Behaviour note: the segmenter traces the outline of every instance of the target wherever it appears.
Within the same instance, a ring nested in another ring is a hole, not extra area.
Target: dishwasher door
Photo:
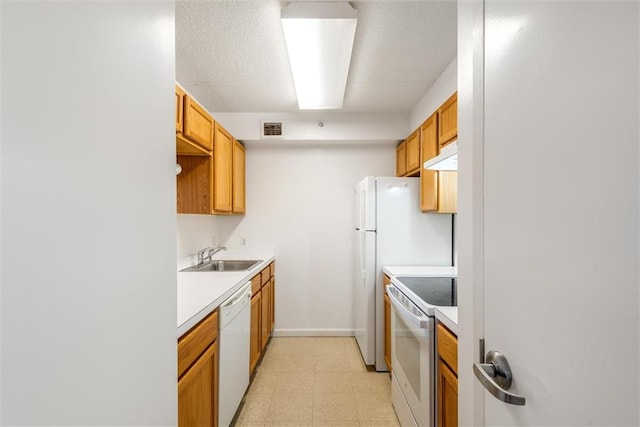
[[[250,282],[248,282],[222,304],[219,311],[220,321],[220,338],[219,347],[220,351],[219,368],[219,427],[229,426],[249,384],[250,311],[251,289]]]

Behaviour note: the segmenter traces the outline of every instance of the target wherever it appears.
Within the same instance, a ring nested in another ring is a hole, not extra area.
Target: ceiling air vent
[[[282,122],[266,122],[262,121],[261,124],[262,133],[261,134],[262,138],[282,138],[283,134],[282,133]]]

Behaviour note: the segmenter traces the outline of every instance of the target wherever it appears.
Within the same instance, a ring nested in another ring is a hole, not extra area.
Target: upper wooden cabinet
[[[176,115],[176,132],[182,133],[183,129],[184,100],[185,95],[186,95],[183,89],[176,85],[175,88]]]
[[[410,176],[414,175],[418,175],[420,171],[420,130],[416,129],[406,140],[406,174]]]
[[[183,170],[177,177],[177,212],[192,214],[242,214],[246,213],[245,188],[245,150],[243,145],[238,141],[218,123],[188,94],[176,84],[175,88],[176,104],[176,144],[177,162]]]
[[[457,91],[438,109],[439,123],[438,143],[441,148],[455,139],[457,136]]]
[[[406,158],[406,140],[398,144],[396,151],[396,176],[405,176],[407,171]]]
[[[438,210],[438,171],[422,169],[420,177],[420,209],[424,212],[434,212]],[[438,116],[436,112],[424,122],[420,128],[422,150],[421,163],[423,165],[425,161],[436,156],[438,152],[437,130]]]
[[[223,127],[216,123],[215,128],[214,149],[213,151],[214,165],[213,193],[214,197],[213,208],[215,212],[232,212],[232,182],[233,178],[232,171],[232,160],[233,138]]]
[[[245,191],[245,148],[240,142],[234,139],[233,142],[232,165],[232,193],[233,191],[232,200],[232,212],[240,214],[245,213],[245,202],[246,198]]]
[[[183,130],[184,136],[192,140],[207,150],[212,150],[213,146],[214,121],[207,111],[195,101],[192,97],[187,94],[184,99]]]

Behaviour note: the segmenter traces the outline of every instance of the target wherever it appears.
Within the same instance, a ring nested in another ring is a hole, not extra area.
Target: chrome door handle
[[[485,363],[475,363],[473,366],[474,374],[482,384],[493,396],[502,401],[509,404],[525,406],[525,397],[506,391],[511,388],[512,378],[512,372],[505,356],[496,351],[489,351],[486,356]]]

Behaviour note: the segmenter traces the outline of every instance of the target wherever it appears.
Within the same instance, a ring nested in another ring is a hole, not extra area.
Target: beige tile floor
[[[273,426],[296,427],[385,427],[400,426],[390,400],[390,378],[388,373],[368,372],[362,361],[357,344],[352,337],[331,337],[305,338],[272,338],[262,361],[250,386],[236,424],[237,427]]]

